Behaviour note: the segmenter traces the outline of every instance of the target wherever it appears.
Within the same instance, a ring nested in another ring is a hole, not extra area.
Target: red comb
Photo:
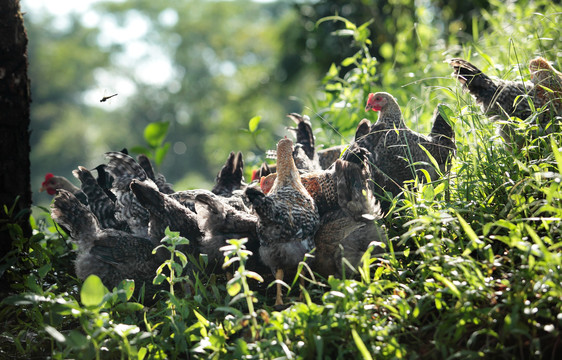
[[[46,181],[54,177],[55,176],[51,173],[47,173],[45,176],[45,181]]]
[[[258,178],[257,173],[258,175],[258,170],[255,169],[253,170],[252,171],[251,181],[257,180]]]

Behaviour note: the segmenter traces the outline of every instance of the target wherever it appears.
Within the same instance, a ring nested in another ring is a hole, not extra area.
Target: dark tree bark
[[[0,258],[11,249],[12,242],[8,224],[18,224],[22,228],[24,236],[28,237],[32,234],[29,222],[30,209],[32,200],[30,182],[30,155],[29,135],[30,113],[30,87],[27,75],[28,62],[27,55],[27,48],[28,40],[21,13],[19,0],[0,0],[0,7]],[[5,205],[9,210],[19,197],[13,212],[9,217],[4,210]]]

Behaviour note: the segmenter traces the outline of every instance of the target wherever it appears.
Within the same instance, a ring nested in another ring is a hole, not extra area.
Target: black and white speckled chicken
[[[61,189],[66,190],[70,192],[78,198],[83,204],[87,205],[88,201],[87,197],[80,188],[74,185],[70,180],[63,176],[55,175],[51,173],[47,173],[38,192],[42,192],[44,191],[53,196],[56,195],[57,190]]]
[[[73,171],[73,175],[81,181],[81,189],[88,199],[88,206],[99,222],[102,228],[112,228],[120,230],[127,230],[127,226],[126,222],[117,220],[115,216],[116,209],[114,201],[107,194],[94,177],[89,170],[79,165],[78,169]]]
[[[426,178],[419,170],[425,170],[429,173],[431,181],[439,178],[439,173],[449,169],[451,159],[455,153],[454,132],[452,128],[442,117],[438,111],[435,112],[433,128],[429,135],[422,135],[408,128],[405,123],[399,106],[395,98],[388,93],[380,92],[370,94],[365,110],[380,111],[377,122],[371,125],[368,132],[364,131],[369,122],[362,122],[358,128],[359,132],[353,144],[347,150],[341,158],[356,163],[356,153],[358,149],[364,149],[370,153],[370,173],[379,174],[384,188],[386,184],[396,184],[389,189],[395,197],[403,186],[405,182],[414,179],[417,175],[422,181]],[[437,162],[439,169],[434,167],[426,152],[427,150]]]
[[[320,217],[320,226],[315,235],[316,252],[314,254],[313,269],[324,276],[333,275],[341,275],[343,251],[347,260],[354,266],[358,264],[361,257],[372,241],[381,241],[385,238],[384,233],[374,221],[381,218],[381,211],[379,202],[375,199],[367,184],[370,175],[366,170],[361,161],[354,163],[338,159],[330,169],[324,171],[301,174],[303,184],[318,206]],[[261,188],[267,194],[271,187],[271,183],[276,177],[275,172],[262,179]]]
[[[165,194],[161,192],[151,184],[144,181],[133,179],[130,185],[131,190],[137,201],[141,205],[148,211],[150,220],[149,219],[148,232],[149,236],[154,245],[159,244],[161,239],[165,236],[165,230],[168,226],[171,231],[175,231],[180,233],[180,235],[188,239],[190,243],[186,251],[190,253],[196,253],[203,236],[203,233],[199,227],[197,216],[194,212],[174,199],[171,195]]]
[[[150,180],[151,180],[155,183],[161,193],[170,194],[174,192],[172,184],[168,183],[163,175],[159,173],[155,173],[152,164],[147,156],[143,154],[140,154],[136,157],[139,164],[143,169]]]
[[[144,237],[148,237],[148,233],[149,213],[138,201],[130,189],[130,185],[133,179],[145,182],[156,189],[156,184],[149,178],[144,170],[133,158],[126,154],[119,152],[109,152],[105,154],[109,161],[107,165],[107,170],[114,178],[112,187],[112,191],[116,194],[117,201],[115,202],[116,210],[115,216],[117,220],[126,222],[132,234]]]
[[[267,196],[261,191],[252,187],[248,187],[245,192],[259,217],[257,231],[260,244],[260,256],[263,262],[272,270],[277,280],[282,280],[285,272],[294,272],[300,261],[304,260],[305,254],[314,248],[313,236],[319,226],[319,216],[317,207],[314,201],[302,184],[298,170],[295,165],[292,155],[293,151],[293,142],[286,138],[279,141],[277,148],[277,177],[273,186]],[[282,304],[281,285],[277,284],[276,306]]]
[[[234,208],[226,202],[224,197],[219,196],[212,193],[201,193],[196,196],[195,206],[200,227],[205,234],[200,246],[200,252],[208,255],[209,263],[219,269],[224,262],[224,256],[220,248],[227,245],[226,240],[235,239],[247,238],[246,249],[252,252],[253,255],[249,257],[246,267],[251,270],[256,271],[262,270],[260,265],[258,250],[259,252],[259,240],[257,234],[257,228],[258,218],[255,213]]]
[[[69,230],[69,235],[78,247],[75,265],[77,277],[83,280],[92,274],[99,276],[106,287],[110,289],[116,286],[124,279],[131,279],[135,280],[136,293],[144,283],[146,288],[145,299],[150,300],[158,288],[153,285],[152,281],[156,274],[156,270],[163,261],[165,256],[162,252],[152,253],[154,246],[147,238],[135,236],[127,232],[113,229],[102,229],[97,219],[87,207],[78,201],[74,195],[68,191],[60,189],[57,194],[52,205],[51,214],[54,221]]]
[[[295,113],[291,113],[287,116],[294,121],[297,127],[289,127],[287,128],[295,134],[295,143],[293,153],[293,158],[298,169],[310,171],[319,170],[321,169],[318,156],[315,147],[315,140],[310,119],[308,116]]]
[[[483,72],[471,63],[463,59],[457,58],[448,60],[449,64],[454,70],[453,75],[475,99],[482,109],[484,113],[490,117],[508,119],[513,116],[517,117],[521,119],[525,119],[531,115],[532,111],[528,101],[525,97],[528,95],[533,96],[534,84],[531,82],[513,81],[494,78],[490,77]]]
[[[243,157],[241,152],[235,153],[231,152],[223,166],[216,176],[215,183],[211,191],[215,194],[226,197],[231,197],[236,190],[243,190],[246,186],[243,175],[244,165]]]
[[[345,273],[350,275],[360,263],[362,257],[372,243],[386,243],[386,234],[376,221],[382,217],[380,206],[369,189],[366,180],[366,174],[362,166],[347,161],[337,160],[336,165],[337,191],[340,208],[325,214],[321,217],[321,224],[315,235],[316,252],[313,269],[323,276],[334,275],[340,277]],[[378,245],[373,252],[379,253],[384,250]],[[344,265],[343,257],[351,267]]]

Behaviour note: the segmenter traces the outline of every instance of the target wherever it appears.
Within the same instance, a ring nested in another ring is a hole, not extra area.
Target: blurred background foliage
[[[209,188],[230,151],[243,151],[247,173],[265,159],[265,150],[274,148],[277,140],[287,134],[286,127],[292,125],[285,114],[296,111],[311,115],[318,143],[328,145],[349,142],[361,117],[377,118],[352,104],[363,104],[370,91],[387,91],[396,96],[402,106],[408,125],[421,132],[429,131],[429,120],[436,104],[456,101],[457,85],[444,61],[448,56],[481,57],[474,61],[490,74],[511,78],[528,75],[525,64],[534,56],[541,55],[560,64],[560,27],[546,22],[560,23],[559,1],[453,1],[433,0],[201,1],[93,1],[87,11],[58,14],[23,0],[22,5],[29,37],[29,72],[32,88],[32,189],[38,189],[46,172],[71,178],[71,171],[79,165],[93,167],[105,161],[103,153],[110,150],[150,148],[144,136],[145,129],[150,123],[168,122],[167,142],[170,149],[158,168],[178,190],[201,187]],[[248,121],[257,116],[261,117],[259,137],[248,135]],[[45,194],[34,193],[34,203],[45,204],[52,200]],[[115,93],[119,94],[104,103],[99,100]],[[355,25],[361,31],[349,31]],[[510,68],[496,64],[513,64]]]

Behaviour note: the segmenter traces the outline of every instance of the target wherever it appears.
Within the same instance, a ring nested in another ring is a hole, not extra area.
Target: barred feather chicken
[[[208,191],[201,191],[195,194],[193,202],[194,212],[174,198],[173,194],[165,194],[145,183],[134,179],[131,183],[131,188],[138,200],[150,213],[149,234],[153,243],[158,244],[163,237],[166,228],[179,233],[190,241],[189,245],[181,250],[188,254],[192,254],[196,257],[200,254],[208,254],[209,271],[220,270],[225,258],[220,248],[227,245],[226,240],[236,238],[247,237],[251,239],[248,245],[249,250],[257,251],[257,247],[251,248],[254,244],[258,243],[256,233],[257,216],[247,212],[238,210],[228,204],[223,197],[214,194]]]
[[[97,219],[88,208],[84,205],[69,191],[59,189],[51,208],[51,216],[58,224],[68,229],[70,237],[78,245],[78,251],[75,266],[77,277],[83,280],[92,274],[99,276],[106,287],[110,289],[116,286],[124,279],[134,279],[137,294],[143,283],[146,288],[146,299],[150,300],[158,288],[151,283],[156,274],[156,270],[163,261],[165,254],[161,252],[152,253],[154,246],[148,239],[135,236],[127,232],[111,229],[102,229]]]
[[[449,64],[454,70],[453,75],[468,91],[475,99],[486,115],[495,118],[509,119],[509,117],[517,117],[521,119],[525,119],[530,116],[532,112],[529,103],[525,97],[532,96],[534,88],[534,84],[530,82],[514,81],[500,79],[490,77],[468,61],[458,58],[448,60]]]
[[[293,152],[293,158],[298,169],[307,170],[309,171],[320,170],[320,165],[318,155],[315,148],[315,140],[309,116],[291,113],[287,116],[292,119],[298,127],[294,128],[290,127],[288,129],[295,133],[296,143]]]
[[[195,206],[200,227],[205,234],[200,246],[200,252],[208,255],[209,263],[215,265],[219,270],[224,262],[224,253],[219,249],[227,244],[225,240],[247,238],[246,249],[252,252],[253,255],[249,257],[246,267],[253,271],[261,271],[263,266],[261,266],[258,253],[259,249],[259,240],[257,234],[257,229],[258,217],[252,212],[239,210],[228,204],[223,198],[212,193],[201,193],[196,196],[195,202]]]
[[[109,152],[105,154],[109,161],[107,165],[107,170],[114,178],[112,190],[115,194],[117,199],[115,203],[116,209],[115,216],[117,220],[126,222],[131,232],[135,235],[143,237],[149,237],[148,233],[149,213],[138,201],[130,189],[130,185],[133,179],[145,182],[156,189],[158,188],[153,181],[149,179],[145,171],[133,158],[126,154],[119,152]]]
[[[133,179],[130,185],[131,191],[135,198],[142,207],[146,209],[149,214],[148,234],[154,245],[159,244],[161,239],[165,236],[165,229],[168,227],[173,231],[179,232],[181,236],[187,238],[190,242],[188,249],[185,250],[195,254],[203,236],[203,233],[199,227],[197,215],[187,207],[181,204],[170,195],[162,193],[153,185],[144,181]]]
[[[562,115],[562,73],[553,68],[551,64],[545,59],[541,57],[530,60],[529,67],[531,74],[531,80],[535,86],[535,98],[537,103],[536,106],[539,107],[546,105],[557,115]]]
[[[437,110],[434,114],[433,127],[429,135],[420,134],[408,128],[405,123],[399,106],[395,98],[386,92],[370,93],[365,110],[379,111],[379,116],[377,122],[370,126],[368,133],[365,128],[369,123],[364,121],[359,124],[356,139],[341,157],[345,160],[355,162],[365,155],[357,156],[362,152],[367,152],[369,159],[368,164],[370,173],[380,179],[373,183],[372,188],[379,186],[391,192],[395,197],[400,192],[405,182],[414,179],[417,175],[422,181],[426,177],[419,171],[423,169],[429,173],[431,181],[439,178],[439,171],[444,172],[450,168],[450,162],[456,151],[453,129],[442,117]],[[425,150],[430,153],[437,162],[439,169],[434,167]]]
[[[87,205],[88,201],[87,197],[81,189],[76,186],[69,180],[63,176],[56,176],[51,173],[47,173],[43,182],[38,192],[46,191],[50,195],[54,196],[59,189],[67,190],[77,197],[83,204]]]
[[[99,222],[102,228],[112,228],[120,230],[127,230],[127,226],[126,222],[117,220],[115,216],[116,210],[114,201],[110,198],[94,177],[89,170],[79,165],[78,169],[73,171],[73,175],[81,181],[81,189],[88,199],[88,206]]]
[[[305,254],[314,248],[313,236],[319,226],[319,216],[317,207],[314,201],[302,184],[299,173],[292,156],[293,142],[286,138],[279,141],[277,148],[277,177],[272,188],[267,196],[258,189],[248,187],[245,192],[259,217],[257,228],[257,232],[260,243],[260,256],[263,262],[272,270],[277,280],[282,280],[285,272],[291,272],[295,271],[300,261],[304,260]],[[277,287],[276,305],[282,305],[281,286],[278,282]]]
[[[158,188],[160,192],[167,194],[175,193],[174,192],[172,184],[167,183],[165,176],[159,173],[155,175],[154,169],[150,160],[146,155],[140,154],[137,158],[138,164],[142,167],[149,179],[150,179],[155,183]]]
[[[244,181],[243,170],[244,172],[244,163],[241,151],[235,154],[236,153],[231,152],[226,162],[217,175],[215,180],[215,184],[211,191],[215,194],[227,197],[232,196],[234,191],[244,189],[246,185]]]
[[[360,165],[339,159],[332,168],[326,171],[301,174],[303,184],[318,206],[320,217],[320,226],[314,237],[316,249],[312,269],[324,276],[332,275],[341,276],[343,271],[342,262],[342,256],[354,267],[358,266],[360,260],[372,241],[384,242],[386,237],[383,230],[373,221],[381,218],[380,204],[374,198],[367,185],[367,175]],[[262,179],[261,187],[265,194],[269,192],[276,174],[271,174]]]
[[[100,187],[110,199],[111,201],[116,202],[116,196],[111,190],[113,182],[113,178],[106,170],[106,164],[101,164],[92,169],[97,171],[98,177],[97,175],[96,181]]]

